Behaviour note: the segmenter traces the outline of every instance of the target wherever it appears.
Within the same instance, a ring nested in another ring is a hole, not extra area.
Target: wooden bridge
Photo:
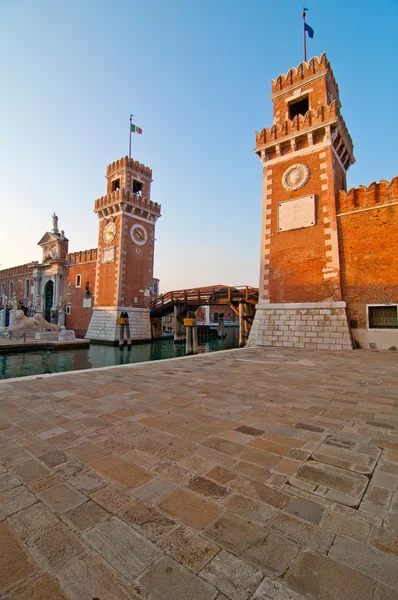
[[[153,326],[153,337],[158,337],[155,332],[161,333],[161,318],[173,312],[175,317],[174,324],[174,341],[181,341],[185,339],[185,329],[183,325],[183,320],[189,310],[195,311],[202,305],[222,305],[230,307],[239,318],[240,336],[240,346],[245,345],[249,336],[255,313],[255,307],[258,302],[259,290],[250,286],[240,286],[230,287],[219,285],[217,286],[201,287],[184,290],[174,290],[162,295],[150,302],[150,315]]]

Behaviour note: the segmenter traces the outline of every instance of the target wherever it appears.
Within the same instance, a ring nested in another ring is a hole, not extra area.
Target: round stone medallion
[[[284,188],[290,191],[294,191],[299,189],[305,186],[309,179],[310,175],[310,169],[306,165],[300,164],[295,164],[288,168],[283,175],[282,179],[282,183]]]

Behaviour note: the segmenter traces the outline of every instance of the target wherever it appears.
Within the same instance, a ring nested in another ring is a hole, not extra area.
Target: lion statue
[[[33,317],[26,317],[21,309],[15,312],[15,323],[7,328],[12,332],[24,330],[35,330],[37,331],[47,329],[54,330],[58,331],[58,325],[47,322],[41,315],[37,314]]]

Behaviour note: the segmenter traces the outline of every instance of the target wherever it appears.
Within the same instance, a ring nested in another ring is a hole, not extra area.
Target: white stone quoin
[[[85,337],[93,341],[112,342],[119,340],[119,331],[120,325],[117,324],[117,318],[119,318],[122,312],[127,312],[129,317],[130,333],[132,341],[138,341],[151,340],[150,314],[149,309],[144,308],[124,307],[94,307],[92,315],[87,333]]]
[[[261,299],[257,307],[256,314],[249,338],[248,346],[287,347],[338,350],[352,350],[352,343],[346,316],[346,302],[285,303],[272,304]]]

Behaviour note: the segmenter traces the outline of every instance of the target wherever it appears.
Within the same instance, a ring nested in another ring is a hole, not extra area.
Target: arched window
[[[24,292],[24,296],[25,298],[29,298],[30,294],[30,280],[27,278],[25,281]]]
[[[11,300],[13,298],[14,292],[14,285],[12,281],[9,284],[9,299]]]

